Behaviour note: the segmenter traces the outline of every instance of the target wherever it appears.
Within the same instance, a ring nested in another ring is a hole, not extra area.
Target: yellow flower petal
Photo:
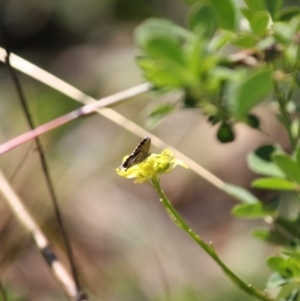
[[[127,178],[135,178],[135,183],[143,183],[155,176],[158,176],[165,173],[169,173],[178,165],[179,165],[185,168],[189,168],[185,163],[178,159],[176,159],[172,156],[174,155],[172,151],[168,149],[164,149],[160,154],[152,154],[147,157],[144,161],[131,167],[127,169],[120,167],[115,170],[121,176]],[[123,158],[123,163],[125,161],[128,156]]]

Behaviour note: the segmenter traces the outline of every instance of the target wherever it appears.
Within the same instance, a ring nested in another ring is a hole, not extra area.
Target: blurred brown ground
[[[173,224],[159,203],[158,198],[148,185],[140,185],[119,177],[115,172],[123,157],[139,143],[139,138],[100,116],[96,115],[77,121],[42,137],[51,174],[74,249],[83,284],[92,299],[103,300],[239,300],[250,300],[227,280],[215,263]],[[13,52],[59,77],[95,98],[109,95],[144,81],[134,62],[136,51],[133,40],[133,29],[144,19],[151,16],[169,18],[183,24],[187,7],[179,1],[138,0],[74,1],[29,0],[25,6],[21,0],[12,0],[0,2],[1,20],[7,28],[8,41]],[[205,240],[213,242],[221,257],[230,267],[250,283],[262,285],[270,273],[264,262],[272,248],[251,238],[250,229],[262,222],[239,220],[231,217],[230,210],[236,202],[189,170],[178,168],[162,179],[164,190],[184,217]],[[287,142],[282,130],[272,115],[268,103],[256,109],[265,134],[240,125],[235,126],[237,140],[230,144],[221,146],[216,139],[216,131],[197,110],[183,110],[169,116],[152,131],[156,135],[195,160],[225,181],[248,188],[253,175],[247,168],[246,154],[261,144],[277,141],[284,146]],[[30,300],[65,299],[31,240],[12,215],[3,199],[0,203],[0,278],[10,291]],[[28,143],[0,157],[1,167],[20,196],[51,239],[57,251],[64,260],[61,237],[56,223],[36,151],[30,152],[21,168],[16,169],[33,143]],[[79,106],[76,102],[19,73],[36,124],[42,124]],[[28,127],[6,67],[0,64],[0,141],[4,142],[26,131]],[[173,95],[157,98],[151,93],[114,107],[114,109],[138,124],[145,126],[145,121],[141,114],[148,105],[158,101],[172,99]],[[269,196],[261,193],[259,197],[266,200]]]

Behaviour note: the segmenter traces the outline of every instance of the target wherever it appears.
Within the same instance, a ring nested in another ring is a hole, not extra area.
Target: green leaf
[[[269,258],[268,257],[267,263],[270,268],[274,271],[279,272],[281,274],[283,274],[285,272],[286,266],[286,260],[283,258],[279,256],[273,256]],[[290,274],[286,276],[290,276],[288,277],[292,276]]]
[[[294,119],[296,120],[292,120],[292,123],[290,129],[291,127],[291,134],[293,137],[294,138],[298,139],[297,138],[299,130],[300,122],[300,120],[298,119]],[[290,114],[296,113],[298,109],[297,109],[295,105],[295,109],[294,112],[293,112]]]
[[[234,141],[235,137],[234,130],[233,132],[232,126],[225,122],[223,122],[220,126],[217,133],[217,137],[220,142],[224,143],[228,143]]]
[[[227,184],[227,182],[222,188],[222,190],[226,192],[229,195],[240,201],[245,203],[252,204],[259,202],[260,202],[255,196],[245,189],[241,187],[236,186],[231,184]]]
[[[300,226],[299,228],[300,220],[300,216],[294,220],[287,219],[280,216],[273,222],[277,225],[281,227],[279,228],[285,229],[286,232],[295,237],[299,238],[300,234]]]
[[[141,57],[136,60],[139,67],[144,71],[144,75],[146,79],[154,83],[155,86],[159,87],[163,87],[167,86],[172,87],[181,87],[185,82],[187,77],[183,71],[183,67],[166,60],[161,60],[158,62],[155,60],[148,58]]]
[[[198,0],[183,0],[186,4],[190,6],[200,1]]]
[[[285,258],[287,259],[277,256],[272,256],[274,257],[270,257],[267,261],[268,266],[273,270],[276,272],[280,273],[283,277],[287,278],[291,278],[298,277],[300,272],[300,263],[297,259],[291,258]]]
[[[264,1],[260,0],[245,0],[245,2],[247,5],[249,9],[250,10],[255,12],[260,11],[262,11],[266,9]]]
[[[298,295],[299,287],[299,281],[295,282],[297,283],[288,283],[281,287],[279,292],[276,297],[276,300],[281,301],[300,301],[299,294]]]
[[[300,13],[300,8],[297,6],[291,6],[289,7],[284,8],[279,12],[278,16],[278,20],[281,21],[285,22],[289,21],[296,16],[298,16]]]
[[[258,38],[254,35],[252,33],[246,32],[242,32],[231,42],[235,45],[244,49],[247,48],[251,48],[255,46],[258,40]]]
[[[265,11],[260,11],[256,13],[255,12],[253,19],[251,23],[251,27],[254,33],[258,35],[259,36],[263,36],[265,33],[267,29],[269,21],[269,14]]]
[[[279,22],[275,22],[277,23],[274,23],[273,27],[275,35],[279,42],[283,43],[287,46],[290,42],[293,36],[294,32],[292,27],[287,23]]]
[[[195,77],[198,82],[199,74],[204,71],[203,70],[204,66],[203,62],[205,61],[207,62],[206,58],[203,58],[198,54],[203,53],[204,41],[199,38],[196,39],[193,39],[193,41],[190,41],[188,49],[187,48],[185,52],[186,66],[190,73],[195,76]],[[214,69],[214,66],[210,67]]]
[[[294,46],[295,47],[294,43],[290,43],[292,42],[294,38],[296,33],[298,32],[300,20],[299,16],[291,19],[288,23],[284,22],[276,22],[273,24],[274,34],[277,40],[285,45],[285,46],[290,47]]]
[[[280,9],[282,5],[283,0],[264,0],[267,8],[270,13],[270,15],[271,15],[274,20],[276,16]]]
[[[157,108],[151,110],[150,116],[153,117],[160,116],[164,116],[168,114],[173,111],[174,107],[174,105],[170,104],[162,104],[164,105],[160,105],[156,107]]]
[[[296,160],[300,168],[300,143],[297,147],[295,156],[296,158]]]
[[[269,288],[279,287],[291,282],[291,279],[284,278],[280,273],[276,273],[272,274],[268,281],[267,286]]]
[[[248,155],[247,160],[248,165],[251,170],[259,174],[265,175],[268,176],[281,177],[285,177],[285,175],[273,161],[272,159],[272,155],[276,150],[275,146],[271,145],[267,145],[260,147],[254,152],[252,152]]]
[[[286,255],[290,257],[296,258],[299,262],[300,260],[300,248],[299,244],[295,246],[285,246],[282,250],[282,254]]]
[[[150,18],[145,21],[139,25],[136,29],[134,33],[135,40],[137,44],[140,48],[146,48],[148,43],[153,39],[159,38],[165,38],[169,40],[173,40],[174,43],[177,43],[179,38],[178,35],[178,26],[172,22],[168,20],[161,19],[155,18]]]
[[[204,37],[208,38],[212,37],[215,31],[216,27],[216,23],[214,11],[211,6],[199,6],[197,2],[197,5],[195,5],[191,8],[190,13],[188,20],[189,27],[196,33],[201,33]]]
[[[183,103],[185,108],[196,108],[198,106],[199,100],[192,96],[188,93],[186,92],[183,99]]]
[[[299,293],[299,289],[295,289],[297,288],[293,289],[291,293],[285,298],[285,301],[297,301]]]
[[[274,154],[273,157],[274,162],[276,163],[279,168],[283,171],[288,178],[300,184],[300,168],[297,162],[288,155],[286,154]]]
[[[238,11],[235,0],[221,0],[223,1],[217,0],[209,0],[209,1],[212,5],[215,11],[218,23],[221,28],[227,30],[231,31],[235,31],[237,27],[238,15]]]
[[[238,116],[243,117],[256,105],[263,101],[265,97],[269,94],[272,86],[272,82],[271,71],[267,69],[251,72],[245,76],[244,76],[236,82],[232,84],[231,90],[229,93],[230,96],[229,105],[233,111]]]
[[[232,41],[232,40],[235,36],[235,34],[227,31],[228,32],[222,32],[219,34],[214,36],[209,45],[209,51],[213,53],[217,52],[219,50],[223,47],[228,43]]]
[[[241,10],[246,19],[248,20],[254,34],[259,35],[257,36],[263,37],[265,34],[269,24],[270,18],[270,16],[268,12],[264,10],[261,10],[257,11],[244,8]]]
[[[184,61],[183,54],[181,50],[180,45],[179,43],[175,42],[171,39],[169,40],[165,38],[158,37],[156,38],[151,39],[153,40],[148,41],[146,48],[148,53],[154,58],[169,58],[167,59],[175,62],[181,65],[184,65]]]
[[[299,190],[299,186],[298,186],[294,183],[286,179],[278,178],[258,178],[252,182],[252,187],[256,188],[265,189],[275,190],[294,191]]]
[[[281,234],[277,232],[272,231],[267,229],[257,229],[253,230],[252,234],[255,238],[268,242],[278,245],[284,245],[290,243],[290,241],[285,237]]]
[[[254,129],[259,129],[260,125],[260,121],[258,117],[256,115],[252,114],[247,114],[246,119],[246,123],[251,127]]]
[[[275,203],[275,199],[272,203],[263,204],[265,203],[258,202],[260,203],[250,204],[239,204],[235,206],[232,210],[233,215],[244,218],[259,218],[275,214],[277,211],[280,199],[278,197]]]
[[[295,68],[295,66],[299,61],[299,54],[300,54],[298,45],[297,45],[293,43],[289,43],[291,44],[287,46],[285,50],[285,70],[291,69]]]
[[[158,124],[165,116],[171,113],[174,109],[175,108],[173,104],[167,104],[169,103],[165,104],[159,105],[150,109],[147,109],[148,112],[146,112],[147,116],[146,122],[147,126],[148,127],[152,128]]]

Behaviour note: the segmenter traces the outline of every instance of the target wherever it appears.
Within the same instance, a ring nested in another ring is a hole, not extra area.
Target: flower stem
[[[281,114],[281,121],[287,132],[289,138],[291,150],[293,151],[296,145],[296,141],[294,137],[293,136],[291,127],[292,121],[290,116],[286,109],[287,101],[284,96],[282,92],[279,87],[278,83],[275,82],[274,85],[274,89],[277,100],[279,105],[279,109]],[[291,95],[292,92],[290,90],[289,94]]]
[[[214,248],[212,243],[208,243],[203,240],[198,234],[196,234],[182,218],[173,206],[165,194],[161,189],[159,181],[156,176],[151,179],[153,186],[159,195],[160,196],[160,200],[162,204],[165,208],[170,217],[175,224],[184,231],[205,251],[221,268],[230,279],[234,283],[246,292],[262,300],[267,301],[274,301],[276,300],[266,295],[261,291],[250,284],[248,284],[241,279],[228,268],[222,261],[219,257]]]

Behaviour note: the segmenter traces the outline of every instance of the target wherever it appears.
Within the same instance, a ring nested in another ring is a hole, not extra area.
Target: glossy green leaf
[[[268,204],[261,203],[261,202],[253,204],[239,204],[235,206],[232,210],[233,215],[244,218],[260,218],[262,217],[271,215],[276,213],[279,202],[280,201],[277,202],[273,201],[272,203]]]
[[[300,168],[297,162],[287,154],[276,154],[272,156],[274,161],[277,165],[284,173],[288,178],[300,184]]]
[[[260,202],[255,196],[245,189],[241,187],[226,183],[222,188],[222,190],[236,199],[244,203],[253,204],[259,202]]]
[[[247,160],[248,165],[251,170],[259,174],[265,175],[268,176],[281,177],[285,177],[285,175],[275,163],[273,162],[272,155],[276,150],[276,148],[272,145],[264,145],[256,150],[255,152],[252,152],[248,155]]]
[[[272,83],[271,71],[267,69],[264,70],[254,71],[245,76],[242,77],[241,82],[240,80],[233,84],[230,92],[229,93],[229,104],[231,108],[237,115],[244,117],[251,109],[262,101],[271,91]]]
[[[286,179],[278,178],[258,178],[251,183],[252,185],[252,187],[256,188],[272,190],[273,190],[294,191],[299,190],[299,186],[292,182]]]
[[[275,18],[281,7],[283,2],[283,0],[264,0],[266,6],[269,12],[273,19],[275,19]]]
[[[234,0],[221,0],[223,1],[217,0],[209,0],[213,7],[214,8],[217,19],[217,21],[220,27],[226,30],[233,31],[235,31],[237,26],[238,16],[238,11],[236,3]]]
[[[272,231],[267,229],[254,229],[252,233],[253,236],[258,239],[261,240],[278,245],[284,245],[290,243],[290,242],[286,237],[281,234],[277,232]]]

